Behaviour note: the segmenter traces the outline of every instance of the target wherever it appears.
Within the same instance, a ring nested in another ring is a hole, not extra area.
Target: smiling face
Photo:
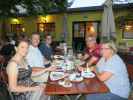
[[[111,48],[106,44],[103,44],[101,49],[101,53],[103,57],[108,58],[113,54],[113,52]]]
[[[33,34],[32,37],[32,41],[31,39],[32,45],[32,46],[37,47],[38,47],[38,46],[40,42],[40,35],[38,34]]]
[[[27,42],[23,41],[21,41],[18,46],[17,49],[17,53],[23,57],[25,57],[27,55],[28,49],[29,46]]]
[[[91,48],[95,48],[96,43],[92,41],[86,41],[86,43],[87,47],[91,49]]]
[[[86,40],[86,46],[91,49],[95,48],[96,44],[96,38],[94,37],[87,37]]]
[[[48,35],[47,37],[46,35],[45,42],[50,45],[52,42],[52,36]]]

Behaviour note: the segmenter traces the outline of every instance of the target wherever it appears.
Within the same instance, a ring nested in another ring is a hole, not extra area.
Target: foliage
[[[1,18],[2,16],[4,17],[17,16],[21,14],[32,15],[45,14],[52,10],[56,10],[54,9],[58,10],[65,11],[67,7],[67,0],[0,0],[0,14]],[[24,13],[20,13],[20,10],[26,10],[26,12]]]

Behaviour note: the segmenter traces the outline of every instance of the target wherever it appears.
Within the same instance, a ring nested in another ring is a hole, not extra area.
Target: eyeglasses
[[[53,38],[46,38],[47,40],[51,40]]]
[[[107,50],[111,48],[109,48],[101,48],[101,50]]]

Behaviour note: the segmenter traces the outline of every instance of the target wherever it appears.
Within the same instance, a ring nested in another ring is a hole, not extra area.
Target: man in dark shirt
[[[45,41],[40,44],[39,48],[41,52],[45,58],[45,59],[49,61],[50,59],[51,61],[51,57],[53,53],[51,45],[52,41],[52,36],[49,34],[48,33],[45,37]]]

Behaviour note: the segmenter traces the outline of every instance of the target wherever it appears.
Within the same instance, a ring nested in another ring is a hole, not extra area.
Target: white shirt
[[[102,72],[106,71],[107,72],[111,72],[113,75],[110,79],[106,80],[105,83],[108,87],[110,90],[110,92],[124,98],[128,98],[129,93],[130,89],[130,86],[128,76],[127,70],[125,65],[121,58],[117,55],[116,54],[111,57],[113,58],[108,59],[110,60],[105,61],[105,58],[102,57],[99,61],[97,65],[98,72]]]
[[[44,58],[40,51],[38,47],[33,47],[31,44],[29,47],[28,53],[26,57],[28,64],[32,67],[43,67],[44,65]]]

